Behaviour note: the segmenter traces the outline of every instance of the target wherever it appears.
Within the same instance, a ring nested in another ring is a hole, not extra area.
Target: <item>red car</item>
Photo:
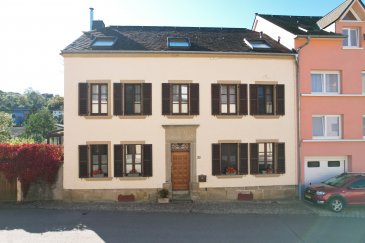
[[[331,210],[335,212],[339,212],[343,210],[346,205],[365,205],[365,173],[344,173],[340,175],[329,179],[320,184],[312,185],[305,189],[304,198],[305,200],[316,204],[323,205],[328,205]]]

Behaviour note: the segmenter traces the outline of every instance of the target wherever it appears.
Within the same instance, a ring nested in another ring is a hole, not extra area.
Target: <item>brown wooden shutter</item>
[[[258,110],[257,103],[258,102],[257,97],[257,85],[254,84],[250,84],[250,115],[256,115],[258,114]]]
[[[281,84],[280,85],[276,85],[276,115],[285,115],[285,86]]]
[[[220,154],[220,144],[212,144],[212,175],[221,175],[221,171]]]
[[[79,178],[87,178],[88,176],[88,172],[87,174],[88,168],[88,146],[86,145],[79,145]]]
[[[258,144],[256,143],[251,143],[250,146],[250,174],[252,174],[254,175],[259,173],[258,166]]]
[[[246,115],[248,114],[247,93],[247,84],[240,84],[239,87],[239,115]]]
[[[143,176],[146,177],[152,177],[152,144],[144,144],[143,147]]]
[[[123,145],[119,144],[115,145],[114,146],[114,177],[123,177],[124,173],[123,160]]]
[[[211,106],[212,115],[219,115],[220,113],[220,85],[218,84],[211,84],[211,94],[212,104],[211,102],[212,108]]]
[[[195,83],[191,83],[193,84],[190,84],[190,115],[199,115],[199,84]]]
[[[276,150],[277,152],[277,168],[276,173],[280,174],[284,174],[285,172],[285,143],[278,143],[276,144],[277,148]]]
[[[168,83],[162,83],[162,115],[170,115],[171,113],[171,108],[170,91],[171,85]]]
[[[243,175],[247,175],[248,173],[248,144],[246,143],[240,143],[239,146],[239,164],[240,162],[239,169],[239,174]]]
[[[88,93],[88,84],[86,83],[79,83],[78,89],[79,93],[79,105],[78,110],[79,116],[87,116],[89,111]]]
[[[144,83],[142,84],[143,96],[143,109],[142,114],[145,115],[152,115],[152,84],[150,83]]]
[[[123,84],[121,83],[114,83],[113,86],[113,101],[114,99],[113,111],[114,115],[123,115],[123,108],[122,104],[123,96]]]

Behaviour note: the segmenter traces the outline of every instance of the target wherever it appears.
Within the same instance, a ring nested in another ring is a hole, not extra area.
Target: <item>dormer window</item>
[[[264,40],[248,40],[244,39],[245,42],[250,48],[255,49],[271,49],[272,47]]]
[[[188,38],[182,37],[168,37],[167,40],[167,45],[169,49],[186,49],[190,48],[191,44]]]
[[[114,46],[117,40],[117,38],[115,37],[96,37],[94,41],[92,42],[91,47],[94,49],[106,49],[110,48]]]

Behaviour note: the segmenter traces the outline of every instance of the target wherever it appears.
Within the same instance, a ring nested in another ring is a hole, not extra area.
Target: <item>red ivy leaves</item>
[[[22,186],[23,195],[25,198],[31,183],[41,180],[49,184],[54,184],[57,174],[59,168],[63,162],[63,152],[61,146],[44,144],[32,144],[16,145],[0,144],[0,171],[3,172],[8,180],[19,178]]]

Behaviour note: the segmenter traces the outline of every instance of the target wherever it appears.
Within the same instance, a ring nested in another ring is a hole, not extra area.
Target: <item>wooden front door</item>
[[[16,201],[17,197],[17,189],[16,180],[11,181],[9,182],[1,172],[0,175],[0,201]]]
[[[190,178],[190,152],[188,151],[173,151],[172,154],[172,190],[176,191],[179,190],[189,190]]]

